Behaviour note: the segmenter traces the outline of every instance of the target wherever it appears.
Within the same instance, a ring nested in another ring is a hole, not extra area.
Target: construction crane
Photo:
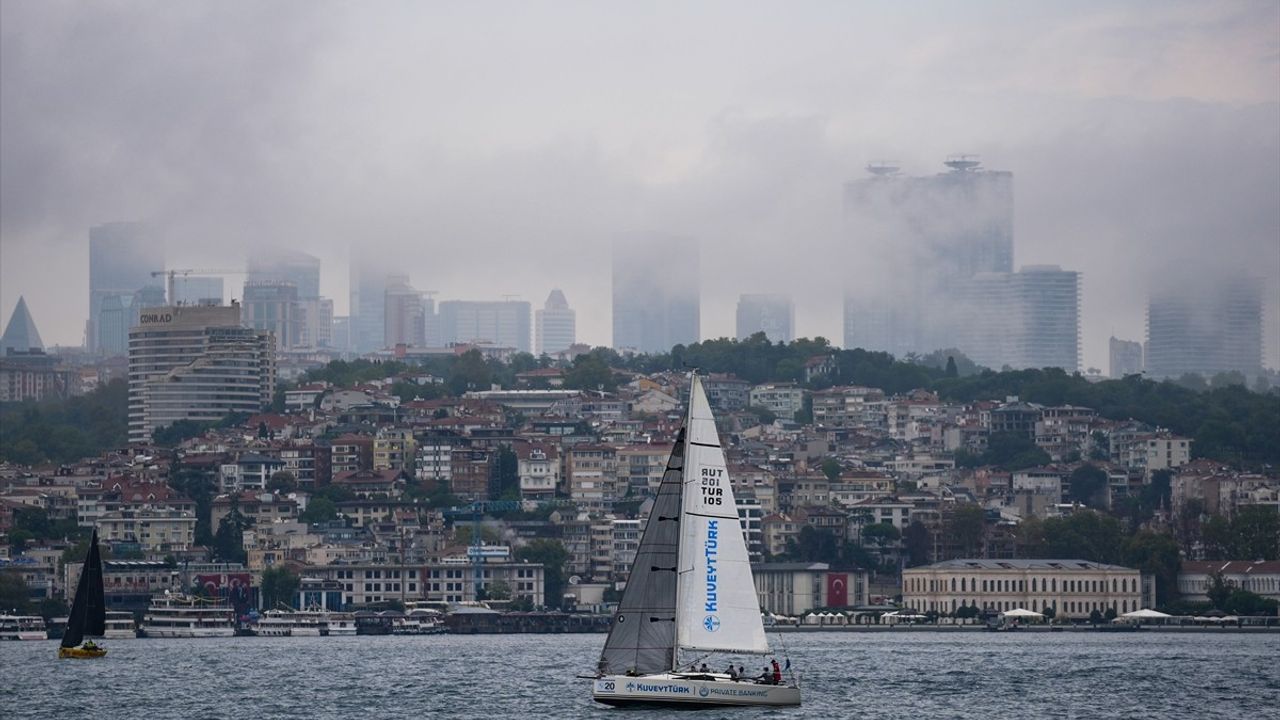
[[[151,277],[167,276],[166,295],[167,301],[171,304],[176,304],[175,283],[175,277],[179,275],[186,277],[192,275],[214,275],[245,274],[246,270],[230,269],[203,269],[185,268],[154,271],[150,272]]]

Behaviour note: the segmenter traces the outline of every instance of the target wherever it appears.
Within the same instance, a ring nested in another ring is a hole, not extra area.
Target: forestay
[[[699,379],[696,375],[691,385],[686,458],[680,522],[681,539],[676,642],[679,647],[688,649],[759,653],[769,652],[735,500],[711,410]]]
[[[676,572],[679,535],[679,523],[683,470],[685,430],[680,430],[652,508],[622,597],[598,665],[600,674],[651,674],[669,671],[674,665],[676,598]]]

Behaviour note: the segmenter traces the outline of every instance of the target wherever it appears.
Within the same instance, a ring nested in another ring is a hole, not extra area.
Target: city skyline
[[[88,299],[86,229],[118,220],[144,220],[168,241],[163,264],[149,257],[146,267],[219,267],[251,253],[295,248],[321,259],[320,293],[335,299],[333,315],[359,319],[349,304],[351,260],[379,259],[445,298],[517,296],[534,303],[559,286],[579,309],[577,335],[590,345],[610,344],[609,241],[619,233],[663,231],[698,239],[704,274],[715,268],[701,299],[701,338],[732,336],[737,295],[780,291],[794,295],[797,335],[841,340],[840,282],[872,249],[842,241],[839,190],[875,159],[888,158],[909,174],[938,173],[940,158],[967,152],[1017,176],[1016,267],[1054,263],[1082,274],[1082,368],[1107,368],[1109,337],[1143,338],[1147,297],[1156,280],[1255,268],[1264,283],[1266,365],[1280,364],[1280,208],[1280,90],[1275,87],[1273,4],[1049,5],[1021,14],[996,5],[936,6],[924,17],[895,8],[818,6],[779,22],[757,9],[720,6],[704,18],[580,8],[600,31],[591,39],[569,37],[565,18],[523,9],[497,21],[501,43],[481,59],[427,7],[354,13],[321,3],[288,13],[268,8],[221,8],[202,16],[88,7],[75,14],[76,42],[58,31],[74,22],[61,4],[6,3],[3,12],[0,311],[9,311],[21,294],[38,314],[46,345],[81,345]],[[711,52],[658,52],[641,39],[680,27],[712,41]],[[122,87],[143,87],[172,112],[140,120]],[[246,119],[192,136],[213,115]],[[415,69],[393,83],[377,70],[386,63]],[[255,77],[252,87],[231,89],[224,77]],[[233,36],[240,53],[226,54],[215,39]],[[202,49],[208,61],[168,62]],[[398,92],[406,80],[423,89],[415,98]],[[596,42],[637,52],[597,53]],[[482,275],[492,287],[479,294],[469,286]],[[428,44],[443,62],[422,62]],[[165,41],[137,44],[139,32]],[[620,101],[600,103],[600,87]],[[470,9],[457,22],[480,22]],[[473,68],[469,81],[452,69]]]

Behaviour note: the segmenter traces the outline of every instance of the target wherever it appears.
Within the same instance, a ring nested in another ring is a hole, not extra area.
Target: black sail
[[[69,648],[79,646],[86,636],[102,636],[105,632],[105,605],[101,556],[97,540],[97,532],[94,530],[84,564],[82,568],[66,629],[60,646]]]
[[[685,429],[678,436],[652,508],[617,612],[614,617],[598,666],[600,674],[657,673],[672,669],[675,646],[675,616],[677,585],[677,560],[679,537],[679,520],[682,490]]]

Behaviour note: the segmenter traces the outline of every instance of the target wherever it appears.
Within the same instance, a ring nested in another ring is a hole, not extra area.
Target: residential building
[[[414,289],[409,283],[407,276],[394,275],[388,277],[385,292],[383,347],[394,348],[398,345],[414,347],[426,347],[427,303],[422,293]]]
[[[569,306],[562,291],[558,289],[553,289],[541,309],[535,312],[535,353],[540,356],[544,354],[551,355],[564,352],[576,343],[576,313]]]
[[[700,287],[698,246],[692,239],[660,234],[645,234],[626,237],[614,243],[612,263],[612,310],[613,346],[616,350],[648,353],[669,352],[674,345],[694,343],[700,341]]]
[[[565,449],[565,463],[566,483],[569,496],[580,508],[595,512],[602,512],[610,508],[613,501],[619,497],[617,477],[617,450],[611,446],[594,444],[577,444]]]
[[[1101,615],[1112,609],[1117,615],[1154,606],[1154,583],[1151,577],[1143,577],[1139,570],[1077,559],[1009,560],[957,559],[903,571],[903,605],[917,612],[953,613],[961,607],[974,607],[995,613],[1018,609],[1042,612],[1051,608],[1058,618],[1087,619],[1096,609]]]
[[[514,448],[517,458],[517,471],[519,479],[521,500],[547,500],[555,498],[560,482],[560,459],[558,446],[550,443],[518,443]]]
[[[794,328],[794,305],[789,295],[771,294],[744,294],[739,297],[736,312],[736,336],[738,340],[745,340],[757,333],[763,333],[770,342],[788,343],[795,339]]]
[[[765,384],[751,388],[748,401],[751,407],[763,408],[769,411],[779,418],[790,420],[804,407],[805,390],[792,384]]]
[[[240,306],[227,307],[177,306],[147,309],[129,335],[129,440],[136,443],[149,440],[153,431],[179,421],[216,422],[230,413],[256,413],[271,403],[276,379],[275,341],[271,334],[240,326]]]
[[[1128,375],[1141,374],[1144,369],[1143,347],[1141,342],[1124,340],[1112,336],[1109,340],[1110,378],[1119,379]]]
[[[63,365],[58,357],[47,355],[42,350],[34,349],[29,351],[8,350],[6,354],[0,354],[0,402],[21,402],[29,400],[64,399],[80,394],[81,389],[76,371]]]
[[[97,529],[102,542],[113,546],[119,543],[137,546],[142,552],[158,554],[187,551],[194,543],[194,534],[196,518],[194,513],[167,510],[143,508],[137,510],[106,512],[97,521]]]
[[[962,314],[963,322],[956,323],[955,345],[979,365],[998,369],[1008,366],[1014,369],[1057,367],[1073,372],[1080,368],[1080,276],[1078,272],[1066,271],[1055,265],[1024,266],[1018,273],[980,273],[955,283],[954,312]]]

